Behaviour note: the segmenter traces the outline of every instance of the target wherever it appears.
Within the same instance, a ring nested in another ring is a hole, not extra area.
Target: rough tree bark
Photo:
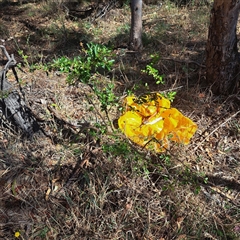
[[[239,71],[239,57],[237,45],[237,40],[236,29],[240,7],[240,2],[237,0],[215,0],[213,6],[211,13],[210,22],[207,45],[206,48],[206,77],[208,82],[212,84],[212,91],[217,94],[227,94],[231,93],[236,90],[240,78]]]
[[[130,49],[137,51],[141,49],[142,47],[142,0],[131,0],[131,21],[130,40]]]

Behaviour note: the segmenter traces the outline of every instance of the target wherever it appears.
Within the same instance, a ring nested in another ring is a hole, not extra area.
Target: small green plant
[[[28,61],[29,56],[25,54],[24,54],[23,50],[18,50],[19,57],[20,56],[23,60],[25,65],[30,68],[30,65]]]
[[[110,153],[114,156],[123,156],[127,157],[131,154],[131,150],[129,144],[126,142],[119,139],[114,139],[114,142],[110,144],[108,143],[103,144],[102,148],[104,152],[109,154]]]
[[[46,68],[44,68],[43,64],[38,64],[34,62],[34,59],[36,59],[36,56],[33,54],[27,55],[19,46],[17,41],[15,40],[14,40],[16,45],[18,49],[18,53],[19,55],[23,60],[23,65],[26,67],[32,72],[37,69],[42,69],[46,70]],[[32,53],[31,48],[30,39],[30,35],[27,37],[26,44],[29,53]],[[21,68],[21,63],[18,63],[17,66],[19,68]]]
[[[158,84],[164,84],[163,75],[160,75],[158,70],[152,66],[155,64],[159,61],[160,57],[159,55],[155,54],[154,55],[150,55],[151,59],[151,63],[147,65],[146,66],[144,70],[142,70],[142,72],[148,74],[148,75],[153,77],[155,80],[157,85]]]
[[[208,177],[207,177],[205,172],[200,172],[198,175],[202,180],[205,184],[208,184]]]
[[[100,136],[107,133],[107,126],[103,124],[97,123],[95,123],[94,126],[97,130],[97,131],[92,129],[89,133],[90,133],[90,135],[94,137],[99,138],[99,136]]]
[[[89,43],[87,45],[87,49],[83,48],[83,56],[78,56],[72,59],[64,56],[55,60],[50,64],[49,69],[56,69],[60,71],[68,74],[67,81],[69,84],[73,84],[77,81],[83,82],[88,84],[92,76],[97,73],[102,73],[106,71],[110,71],[114,62],[112,58],[111,50],[105,46],[99,44]]]
[[[160,160],[162,160],[166,166],[171,166],[171,159],[170,155],[166,154],[162,154],[159,156]]]
[[[93,89],[95,93],[98,97],[99,100],[101,104],[101,109],[102,111],[106,111],[108,110],[108,106],[114,105],[117,101],[116,95],[115,95],[113,91],[114,89],[114,84],[112,83],[108,83],[105,88],[102,89],[98,88],[97,84],[95,84],[93,85]]]
[[[169,101],[173,102],[173,101],[175,98],[177,92],[175,91],[170,91],[162,94],[164,95],[162,96],[166,97]]]
[[[49,68],[45,65],[41,63],[40,64],[38,63],[30,63],[29,59],[32,59],[32,57],[27,55],[27,53],[26,55],[22,49],[19,49],[18,52],[19,56],[23,59],[24,64],[30,71],[31,72],[35,71],[36,70],[43,69],[41,70],[47,71],[48,69]],[[17,66],[19,68],[21,68],[21,63],[18,63]]]
[[[163,76],[159,74],[159,71],[150,64],[151,65],[147,65],[145,70],[142,70],[142,72],[146,73],[150,76],[151,76],[156,80],[156,84],[164,84]]]
[[[160,57],[160,56],[156,54],[154,55],[150,55],[150,56],[152,60],[150,64],[146,65],[145,69],[141,71],[146,74],[153,77],[156,82],[157,86],[159,84],[163,84],[165,83],[163,77],[164,79],[164,76],[159,74],[159,71],[155,68],[152,66],[155,64],[159,61]],[[170,92],[163,93],[164,97],[165,97],[170,101],[172,102],[174,100],[176,93],[175,91],[168,91]]]
[[[42,228],[40,231],[39,229],[38,236],[42,239],[46,239],[47,233],[49,232],[49,228],[47,227]]]

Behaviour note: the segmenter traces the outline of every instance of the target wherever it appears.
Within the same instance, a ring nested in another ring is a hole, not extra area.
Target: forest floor
[[[9,129],[1,120],[0,133],[0,239],[62,239],[147,239],[151,240],[190,239],[240,239],[240,141],[239,96],[215,96],[205,81],[205,51],[210,11],[210,6],[189,6],[177,7],[168,1],[164,1],[162,5],[143,5],[143,50],[137,54],[127,50],[130,25],[130,10],[128,5],[114,8],[103,17],[93,20],[94,12],[89,16],[83,16],[81,11],[70,11],[68,17],[65,8],[51,1],[41,1],[36,3],[10,4],[0,4],[0,39],[5,39],[5,44],[9,53],[14,54],[19,66],[17,71],[27,104],[33,113],[46,135],[37,135],[31,139],[25,137],[13,126]],[[130,92],[135,94],[167,91],[172,89],[178,93],[172,105],[194,121],[199,127],[188,146],[173,146],[164,153],[155,153],[139,147],[130,142],[120,131],[112,126],[121,114],[120,107],[125,96]],[[113,94],[118,101],[108,106],[106,111],[102,111],[102,101],[90,85],[80,82],[75,85],[67,85],[67,74],[47,69],[46,64],[62,56],[70,57],[81,55],[89,42],[111,46],[114,60],[113,70],[107,74],[96,74],[105,97]],[[161,56],[154,65],[164,77],[165,84],[156,84],[156,81],[142,72],[150,61],[152,53]],[[18,85],[9,71],[8,78],[18,89]],[[110,92],[105,92],[112,83],[115,88]],[[89,2],[79,8],[89,9]]]

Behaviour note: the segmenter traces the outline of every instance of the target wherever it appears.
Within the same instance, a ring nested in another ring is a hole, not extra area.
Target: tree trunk
[[[239,58],[237,44],[236,28],[240,9],[240,2],[236,0],[215,0],[211,13],[210,22],[207,45],[206,48],[206,77],[208,82],[212,84],[212,91],[217,94],[227,94],[231,93],[236,90],[237,86],[239,83]]]
[[[141,49],[142,47],[142,0],[131,0],[131,21],[130,40],[130,49],[137,51]]]

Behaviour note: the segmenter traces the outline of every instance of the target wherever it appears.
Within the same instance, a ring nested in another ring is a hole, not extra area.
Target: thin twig
[[[240,112],[239,110],[238,112],[237,112],[231,116],[226,120],[222,123],[216,128],[205,137],[194,149],[195,152],[200,146],[201,144],[202,146],[202,143],[206,141],[206,139],[214,133],[220,128],[228,122],[233,118],[239,114]]]
[[[205,68],[206,66],[199,63],[195,61],[188,61],[180,60],[172,58],[160,58],[160,60],[171,61],[177,62],[180,63],[194,64],[197,65],[202,68]]]
[[[161,91],[160,94],[163,93],[171,91],[173,91],[183,88],[183,86],[178,86],[180,87],[176,87],[165,90]],[[159,93],[159,91],[152,91],[154,92],[150,92],[153,93]]]
[[[160,61],[171,61],[180,63],[193,64],[194,64],[202,68],[206,68],[206,66],[195,61],[180,60],[173,58],[160,58]],[[137,58],[138,62],[138,63],[143,64],[148,64],[152,62],[152,58],[145,60],[141,60]],[[131,51],[131,52],[135,52],[136,51]],[[128,53],[130,53],[130,52],[129,50]]]

